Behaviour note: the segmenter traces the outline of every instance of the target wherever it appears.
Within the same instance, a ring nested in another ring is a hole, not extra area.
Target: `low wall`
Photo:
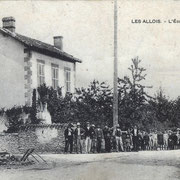
[[[1,146],[0,150],[5,150],[5,148],[8,152],[15,153],[25,152],[28,148],[35,148],[36,152],[47,153],[45,152],[58,153],[62,153],[64,150],[64,132],[65,126],[64,124],[58,125],[60,124],[56,124],[54,125],[32,125],[22,126],[18,134],[6,134],[0,135],[0,146]]]
[[[8,151],[8,152],[13,154],[15,153],[19,153],[19,141],[18,134],[16,133],[11,133],[7,134],[5,133],[1,133],[0,136],[0,151]]]

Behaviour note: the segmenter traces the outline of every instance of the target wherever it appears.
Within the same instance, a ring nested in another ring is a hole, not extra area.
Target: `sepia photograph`
[[[176,0],[80,0],[0,0],[0,149],[0,180],[122,180],[180,180],[180,175],[180,42],[180,1]]]

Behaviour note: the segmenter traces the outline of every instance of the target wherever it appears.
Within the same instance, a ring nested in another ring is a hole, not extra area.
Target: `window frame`
[[[45,84],[45,61],[41,60],[38,59],[37,62],[37,81],[38,87],[39,87],[44,84]]]
[[[66,93],[70,93],[71,91],[71,68],[66,67],[64,68],[65,76],[65,89]],[[69,77],[68,75],[69,73]]]
[[[56,91],[59,86],[59,65],[51,63],[51,69],[52,77],[51,75],[52,79],[51,77],[52,81],[52,85],[53,89],[55,89]]]

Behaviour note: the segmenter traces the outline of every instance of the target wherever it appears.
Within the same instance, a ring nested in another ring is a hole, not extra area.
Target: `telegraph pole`
[[[117,0],[114,0],[114,80],[113,82],[114,86],[113,91],[114,89],[113,94],[113,126],[116,126],[118,123],[118,60],[117,56],[118,56],[117,52],[118,46],[118,39],[117,35],[118,31],[118,15]]]

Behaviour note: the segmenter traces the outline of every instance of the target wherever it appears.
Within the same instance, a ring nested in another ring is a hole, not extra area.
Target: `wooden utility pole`
[[[118,15],[117,0],[114,0],[114,86],[113,90],[114,88],[113,97],[113,124],[115,127],[118,123],[118,60],[117,56],[118,56],[117,52],[118,46],[118,39],[117,35],[118,31]]]

